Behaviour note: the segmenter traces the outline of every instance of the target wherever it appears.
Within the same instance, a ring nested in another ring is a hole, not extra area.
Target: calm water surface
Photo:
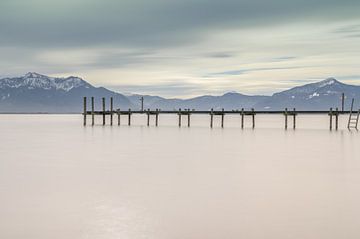
[[[177,128],[177,116],[160,116],[160,127],[145,127],[145,116],[134,117],[133,126],[94,126],[82,127],[82,117],[78,115],[0,115],[0,238],[53,239],[61,238],[132,239],[198,239],[202,238],[217,239],[245,238],[250,239],[304,239],[360,238],[360,132],[344,130],[347,120],[345,116],[340,119],[341,130],[329,132],[329,120],[327,116],[301,116],[297,118],[298,129],[283,131],[283,116],[256,116],[257,129],[240,129],[240,117],[225,117],[225,129],[217,127],[220,123],[217,118],[215,128],[209,130],[209,116],[192,117],[192,127]],[[245,126],[250,126],[250,117]],[[125,116],[121,123],[126,124]]]

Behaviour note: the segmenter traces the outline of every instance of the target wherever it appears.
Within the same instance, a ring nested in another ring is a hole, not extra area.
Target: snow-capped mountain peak
[[[30,72],[21,77],[7,78],[0,80],[0,88],[4,89],[9,88],[17,88],[24,87],[30,90],[34,89],[55,90],[62,90],[67,92],[74,88],[83,86],[88,87],[92,86],[80,78],[71,76],[66,78],[60,78],[50,77],[33,72]]]
[[[336,80],[337,79],[331,77],[317,83],[318,87],[324,87],[329,85],[340,84],[340,82]]]

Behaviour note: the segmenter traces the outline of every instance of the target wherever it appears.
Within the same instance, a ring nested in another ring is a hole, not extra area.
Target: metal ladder
[[[353,112],[354,98],[352,100],[350,112],[349,116],[348,125],[348,129],[355,128],[353,129],[357,129],[358,123],[359,121],[360,109],[355,113]]]

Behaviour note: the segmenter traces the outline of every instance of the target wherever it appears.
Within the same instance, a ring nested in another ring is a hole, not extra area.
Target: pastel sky
[[[123,93],[153,94],[168,97],[189,97],[206,94],[220,94],[230,91],[236,91],[247,94],[268,94],[294,86],[333,77],[345,83],[360,84],[360,0],[354,0],[155,0],[0,0],[0,76],[17,76],[32,71],[53,76],[79,76],[96,86],[104,86]]]

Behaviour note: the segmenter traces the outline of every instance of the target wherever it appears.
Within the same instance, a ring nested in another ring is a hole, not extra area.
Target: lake
[[[122,118],[122,126],[100,126],[100,117],[96,118],[99,125],[82,127],[82,115],[0,115],[0,238],[52,239],[63,238],[110,239],[115,238],[128,239],[199,239],[203,238],[290,239],[317,239],[360,238],[360,132],[346,130],[347,116],[340,116],[340,130],[329,131],[329,117],[324,115],[297,116],[297,130],[284,130],[284,117],[279,115],[256,115],[256,129],[250,129],[251,119],[246,117],[246,129],[240,129],[240,116],[225,116],[225,129],[220,128],[220,117],[216,117],[213,130],[209,128],[209,116],[192,116],[192,127],[177,127],[177,116],[160,115],[159,127],[146,127],[146,115],[134,116],[132,127],[127,127],[126,117]]]

